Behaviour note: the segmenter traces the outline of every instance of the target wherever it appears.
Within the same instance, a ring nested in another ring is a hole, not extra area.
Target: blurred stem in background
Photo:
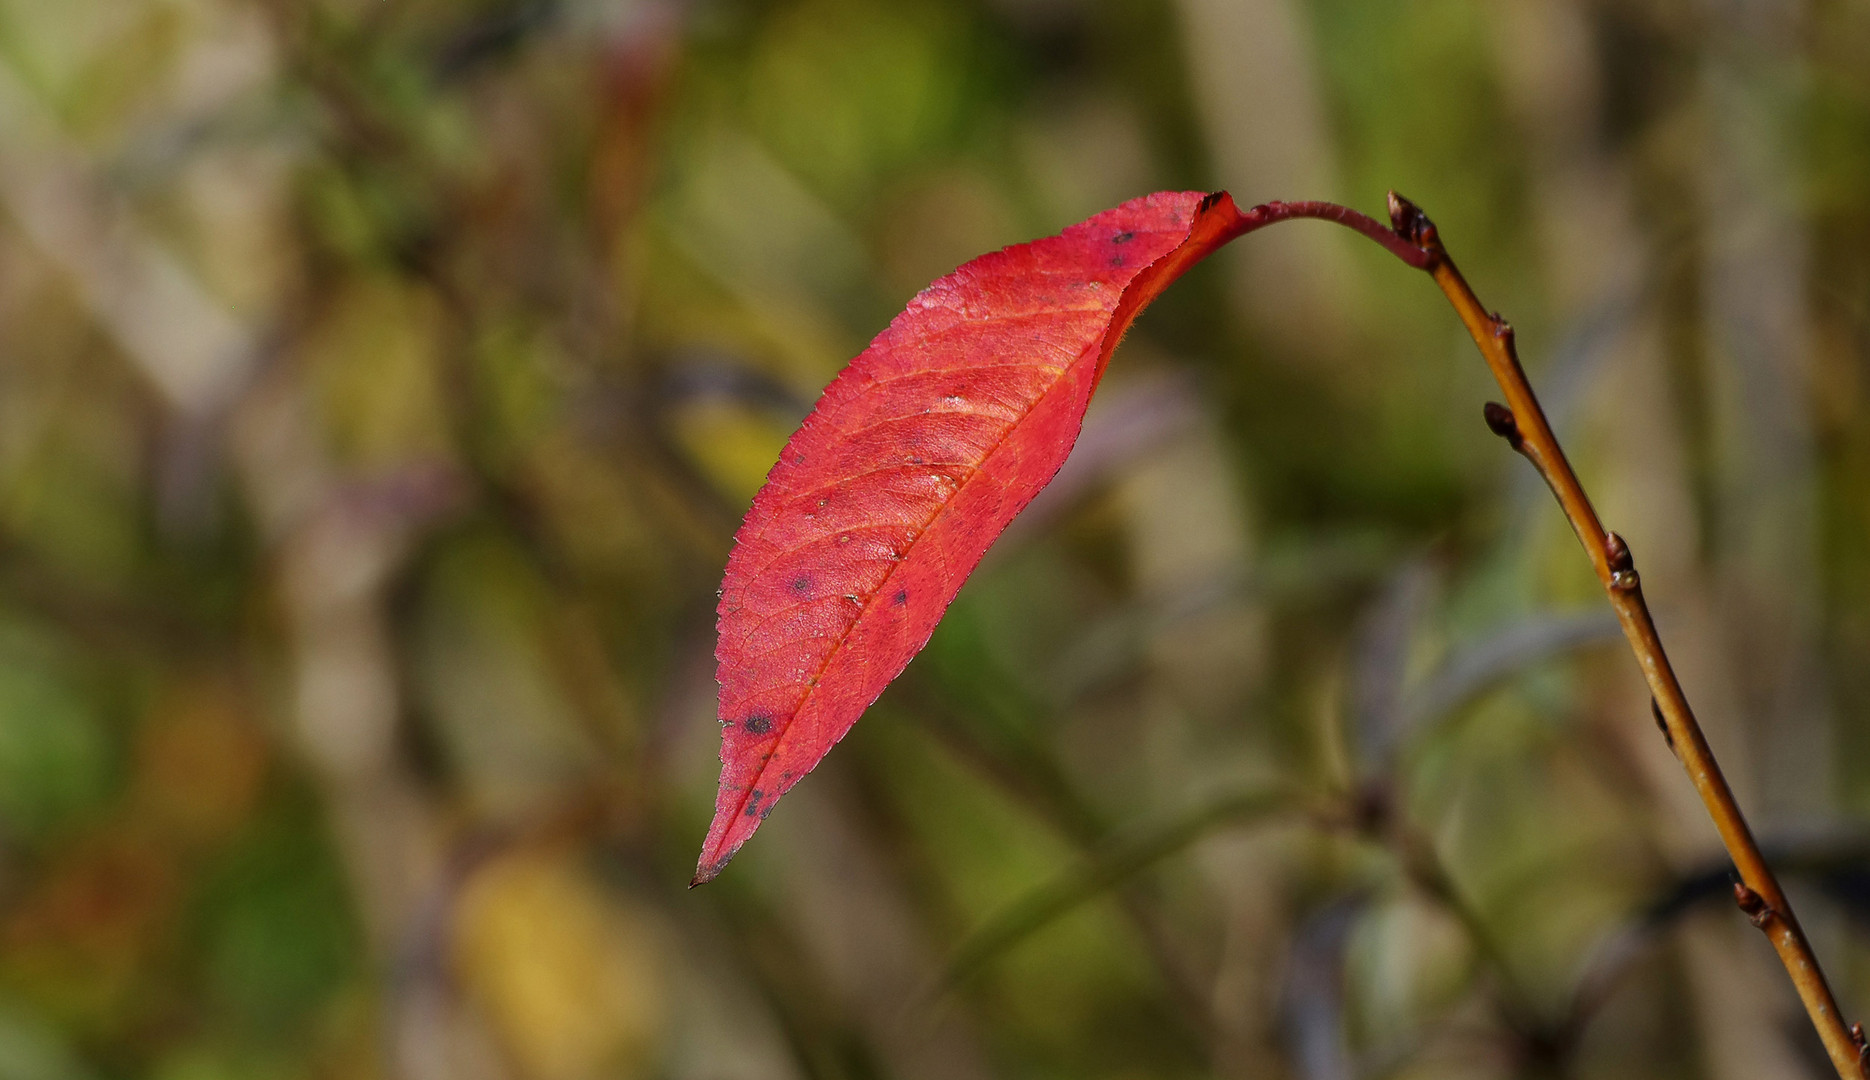
[[[712,594],[740,510],[813,395],[918,287],[974,254],[1045,233],[1144,190],[1230,187],[1244,202],[1406,189],[1436,207],[1470,269],[1514,315],[1581,473],[1644,557],[1644,586],[1728,765],[1852,1012],[1864,1001],[1863,718],[1870,701],[1869,215],[1870,103],[1863,4],[1720,6],[1575,0],[1259,2],[445,0],[0,0],[0,1077],[841,1078],[1823,1075],[1819,1047],[1735,919],[1694,801],[1638,716],[1648,694],[1612,652],[1567,537],[1471,422],[1474,369],[1440,312],[1369,253],[1304,229],[1181,282],[1127,341],[1068,471],[964,592],[927,653],[708,895],[680,889],[714,778]]]

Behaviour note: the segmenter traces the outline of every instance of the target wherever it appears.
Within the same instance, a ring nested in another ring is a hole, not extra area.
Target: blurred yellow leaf
[[[454,946],[461,978],[500,1032],[513,1059],[533,1080],[576,1080],[647,1075],[664,1021],[664,989],[654,929],[643,916],[602,891],[578,864],[575,851],[514,854],[496,861],[471,880],[461,897]]]
[[[382,467],[421,457],[445,454],[450,444],[439,376],[441,313],[434,297],[422,288],[385,279],[363,279],[343,289],[328,316],[311,335],[304,348],[306,364],[318,373],[322,409],[341,457],[352,464]]]
[[[785,442],[786,430],[771,418],[729,402],[709,401],[695,403],[677,411],[672,418],[676,440],[715,487],[742,504],[750,503]]]

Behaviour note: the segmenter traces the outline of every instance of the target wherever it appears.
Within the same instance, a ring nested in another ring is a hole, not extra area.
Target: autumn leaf
[[[704,842],[695,884],[715,877],[788,789],[813,768],[924,645],[960,587],[1004,528],[1056,474],[1077,438],[1084,413],[1114,349],[1136,315],[1188,268],[1229,240],[1263,225],[1293,217],[1329,218],[1362,230],[1415,263],[1424,254],[1373,220],[1329,203],[1270,203],[1241,212],[1226,193],[1163,192],[1133,200],[1052,236],[979,257],[929,286],[833,381],[783,451],[737,532],[720,593],[717,649],[722,769],[714,819]]]

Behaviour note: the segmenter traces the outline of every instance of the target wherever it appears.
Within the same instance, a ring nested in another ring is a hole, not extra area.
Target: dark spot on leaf
[[[907,598],[906,590],[899,590],[895,595],[893,599],[894,604],[900,606],[906,604]]]
[[[750,735],[761,736],[771,732],[773,725],[773,719],[769,714],[759,713],[747,717],[743,725],[745,731]]]
[[[1217,204],[1224,192],[1213,192],[1203,197],[1196,206],[1197,213],[1202,213],[1207,211]]]
[[[802,597],[810,590],[812,583],[810,576],[801,574],[789,582],[788,587],[793,595]]]
[[[765,816],[760,812],[759,805],[765,794],[759,789],[754,789],[750,794],[745,811],[746,816],[753,817],[761,817]]]
[[[1122,267],[1126,264],[1124,258],[1120,255],[1115,255],[1110,259],[1109,264],[1112,267]]]
[[[1112,242],[1118,244],[1126,243],[1132,240],[1134,235],[1133,231],[1125,231],[1117,233],[1112,239]]]

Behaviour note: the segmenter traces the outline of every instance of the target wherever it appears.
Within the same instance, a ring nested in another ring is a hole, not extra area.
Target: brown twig
[[[1690,707],[1655,629],[1627,543],[1604,529],[1554,435],[1518,360],[1511,325],[1484,308],[1443,248],[1433,223],[1413,204],[1392,192],[1388,202],[1395,234],[1429,254],[1426,268],[1460,315],[1508,400],[1505,406],[1490,403],[1486,410],[1487,425],[1529,460],[1551,488],[1591,560],[1647,680],[1664,735],[1704,802],[1740,877],[1735,893],[1741,907],[1766,935],[1785,966],[1840,1078],[1865,1080],[1864,1046],[1842,1020],[1829,985],[1780,885],[1765,860]]]

